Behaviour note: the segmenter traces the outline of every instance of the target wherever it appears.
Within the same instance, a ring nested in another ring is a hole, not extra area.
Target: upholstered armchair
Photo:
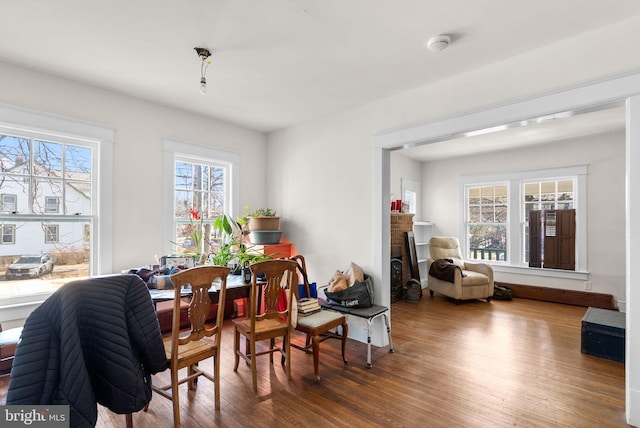
[[[431,297],[437,292],[456,300],[457,305],[463,300],[476,299],[485,299],[489,302],[494,292],[493,266],[483,263],[473,263],[463,260],[458,239],[454,237],[432,237],[429,242],[430,257],[427,261],[428,281],[428,287]],[[449,279],[442,279],[447,275],[440,275],[449,268]],[[449,259],[453,263],[441,262],[442,259]],[[432,272],[438,276],[432,276]]]

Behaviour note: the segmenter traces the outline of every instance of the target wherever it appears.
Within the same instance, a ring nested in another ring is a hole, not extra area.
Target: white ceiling
[[[82,0],[1,0],[0,5],[0,60],[167,105],[222,119],[264,132],[269,132],[397,94],[536,49],[640,14],[640,2],[636,0],[538,0],[529,2],[508,0],[141,0],[115,0],[99,2]],[[199,94],[200,62],[194,50],[195,46],[209,48],[213,53],[207,75],[208,95]],[[450,34],[454,40],[449,49],[433,54],[424,47],[431,35]]]

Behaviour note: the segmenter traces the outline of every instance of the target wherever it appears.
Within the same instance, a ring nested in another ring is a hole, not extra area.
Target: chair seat
[[[476,272],[467,270],[462,270],[463,274],[465,275],[462,279],[462,286],[468,286],[485,285],[489,283],[490,279],[485,275],[481,273]]]
[[[280,319],[266,319],[256,324],[256,329],[255,333],[258,337],[262,332],[271,332],[278,329],[284,329],[285,333],[287,330],[287,323]],[[234,324],[244,332],[250,332],[251,328],[251,322],[249,318],[240,318],[233,320]]]
[[[182,366],[184,361],[192,360],[196,355],[201,359],[205,359],[211,356],[215,355],[215,344],[205,338],[198,341],[193,341],[181,346],[179,350],[177,361],[179,366]],[[167,358],[169,361],[171,358],[171,338],[164,339],[164,347]]]
[[[329,310],[322,310],[308,316],[302,317],[298,317],[297,322],[297,327],[305,327],[311,329],[315,329],[333,322],[337,322],[339,326],[344,320],[344,315],[340,313]]]

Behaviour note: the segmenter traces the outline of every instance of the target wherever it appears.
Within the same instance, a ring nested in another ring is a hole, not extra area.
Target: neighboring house
[[[74,173],[73,179],[80,180],[76,182],[68,180],[63,183],[59,171],[51,171],[46,178],[33,179],[35,188],[33,192],[36,196],[31,202],[28,189],[30,178],[28,165],[19,158],[14,161],[2,157],[3,172],[0,184],[0,214],[3,220],[0,224],[0,256],[18,256],[24,254],[46,254],[73,251],[84,251],[88,249],[89,223],[66,219],[60,216],[69,214],[90,212],[91,206],[90,194],[84,188],[85,177],[79,173]],[[45,170],[41,164],[35,164],[34,172]],[[16,221],[12,221],[6,214],[16,215]],[[23,215],[32,214],[28,218]]]

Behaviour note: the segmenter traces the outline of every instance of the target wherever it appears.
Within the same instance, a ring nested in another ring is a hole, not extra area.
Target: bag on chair
[[[372,281],[370,277],[365,275],[365,280],[338,292],[330,292],[325,289],[325,295],[329,300],[327,303],[334,305],[351,308],[370,308],[373,304],[373,292]]]

